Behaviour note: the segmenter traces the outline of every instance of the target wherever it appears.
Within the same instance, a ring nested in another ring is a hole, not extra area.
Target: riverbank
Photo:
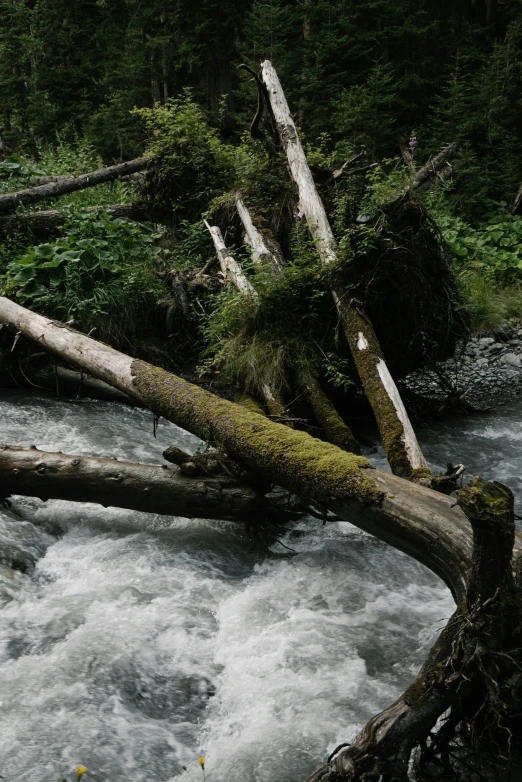
[[[404,382],[405,387],[416,394],[430,399],[441,400],[446,398],[450,389],[474,406],[482,407],[497,403],[503,399],[511,399],[522,395],[522,329],[505,326],[503,331],[493,336],[483,337],[477,336],[470,338],[468,342],[460,345],[452,358],[438,364],[435,369],[423,369],[409,375]]]

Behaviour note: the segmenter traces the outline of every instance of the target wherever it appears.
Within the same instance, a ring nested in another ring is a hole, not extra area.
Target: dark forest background
[[[264,57],[273,60],[299,124],[309,142],[328,134],[328,143],[364,144],[375,158],[393,156],[414,130],[418,140],[417,154],[424,159],[455,138],[461,142],[459,190],[477,204],[482,197],[513,200],[522,179],[522,3],[518,0],[460,0],[456,2],[413,0],[202,0],[3,0],[0,27],[1,134],[6,150],[37,154],[37,140],[54,143],[58,132],[63,136],[78,134],[90,140],[106,163],[133,157],[141,151],[145,140],[142,124],[130,109],[163,102],[188,87],[216,126],[231,140],[246,129],[255,110],[256,86],[235,66],[243,61],[255,67]]]

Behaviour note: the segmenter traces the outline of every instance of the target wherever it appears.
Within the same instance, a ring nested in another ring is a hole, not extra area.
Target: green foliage
[[[156,264],[164,251],[153,245],[158,237],[135,224],[120,220],[112,220],[107,214],[81,211],[72,215],[56,241],[32,247],[23,255],[9,262],[2,280],[5,293],[19,301],[23,305],[64,321],[74,319],[82,330],[89,330],[96,326],[102,339],[109,336],[116,340],[133,335],[146,323],[147,313],[154,304],[162,289],[154,273]]]
[[[395,74],[391,65],[377,62],[368,75],[364,84],[356,84],[342,91],[333,114],[333,126],[339,137],[350,141],[354,148],[365,146],[372,157],[379,156],[389,148],[389,142],[396,123],[397,103]]]
[[[175,221],[199,218],[211,200],[228,189],[233,184],[235,151],[233,147],[222,142],[217,130],[209,125],[202,109],[193,99],[190,91],[186,90],[181,97],[169,100],[166,105],[158,105],[153,109],[140,109],[135,112],[143,119],[151,137],[148,153],[155,163],[152,173],[147,179],[143,191],[144,196],[151,201],[154,207],[172,214]]]
[[[459,271],[470,270],[481,271],[492,274],[499,280],[504,282],[522,280],[522,217],[513,215],[508,212],[505,201],[498,204],[489,201],[491,211],[487,219],[473,226],[447,211],[436,213],[436,219],[443,237],[455,257],[455,262]]]
[[[297,369],[308,368],[320,373],[331,371],[340,383],[344,364],[340,363],[334,369],[331,355],[334,351],[331,307],[327,291],[326,272],[305,230],[300,228],[295,230],[292,243],[293,259],[280,274],[275,275],[269,270],[257,272],[254,280],[258,299],[239,295],[228,287],[216,297],[213,308],[203,327],[203,336],[207,345],[205,353],[206,359],[200,369],[205,371],[218,367],[224,380],[238,384],[245,391],[256,394],[266,384],[274,391],[283,392],[287,387],[288,379]]]

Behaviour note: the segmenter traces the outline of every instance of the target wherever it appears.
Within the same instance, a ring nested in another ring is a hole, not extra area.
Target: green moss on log
[[[429,467],[420,467],[414,469],[411,474],[411,480],[431,479],[431,473]]]
[[[359,444],[353,435],[350,429],[341,418],[334,406],[324,392],[316,378],[308,372],[302,371],[299,377],[300,384],[304,390],[306,399],[312,409],[319,424],[322,428],[325,436],[328,441],[342,449],[356,454],[360,454]]]
[[[347,305],[342,307],[342,319],[344,328],[364,390],[373,410],[391,469],[397,475],[407,478],[412,477],[412,468],[405,444],[405,436],[404,429],[392,401],[383,390],[377,367],[378,360],[383,359],[377,338],[372,327],[354,306]],[[336,285],[336,291],[341,301],[350,301],[349,293]],[[357,346],[361,332],[368,343],[368,348],[360,351]]]
[[[284,427],[229,401],[221,399],[159,368],[137,360],[131,366],[134,385],[144,402],[153,412],[194,433],[202,439],[223,450],[231,458],[247,469],[283,486],[296,494],[324,502],[353,498],[363,503],[380,503],[384,496],[371,475],[371,465],[364,457],[348,453],[304,433]]]

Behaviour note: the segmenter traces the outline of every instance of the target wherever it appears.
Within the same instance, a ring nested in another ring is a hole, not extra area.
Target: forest
[[[522,539],[519,532],[522,335],[522,3],[518,0],[443,2],[320,0],[3,0],[0,21],[0,444],[0,702],[9,704],[0,745],[0,779],[62,779],[242,782],[384,782],[522,779]],[[365,652],[354,608],[377,590],[388,619],[373,624]],[[263,634],[281,648],[295,606],[304,628],[271,671]],[[169,631],[149,612],[162,599],[172,615]],[[347,568],[360,575],[360,588],[343,593]],[[422,591],[418,621],[407,591]],[[352,690],[375,675],[379,691]],[[406,606],[400,618],[394,614],[398,593]]]

